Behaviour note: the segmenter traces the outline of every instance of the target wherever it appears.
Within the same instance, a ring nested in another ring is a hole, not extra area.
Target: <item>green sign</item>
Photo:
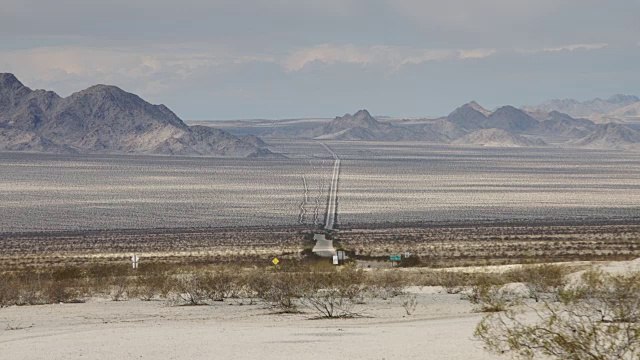
[[[401,255],[391,255],[390,258],[391,261],[401,261]]]

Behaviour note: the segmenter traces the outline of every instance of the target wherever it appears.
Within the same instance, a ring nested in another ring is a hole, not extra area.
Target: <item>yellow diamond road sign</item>
[[[272,261],[273,264],[276,265],[280,262],[277,258],[274,258]]]

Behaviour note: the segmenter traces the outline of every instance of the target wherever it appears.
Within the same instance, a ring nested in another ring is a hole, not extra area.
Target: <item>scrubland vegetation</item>
[[[628,260],[640,257],[640,225],[573,225],[541,226],[530,225],[462,226],[454,227],[448,226],[343,228],[331,235],[336,245],[347,251],[349,257],[357,261],[388,262],[389,255],[411,252],[412,257],[404,260],[400,266],[439,268],[443,267],[541,263],[575,261],[599,261]],[[205,264],[268,265],[273,257],[286,260],[302,261],[310,257],[310,249],[313,245],[313,231],[304,227],[254,227],[249,228],[183,229],[78,231],[74,232],[0,234],[0,268],[22,268],[67,265],[89,265],[98,262],[115,262],[127,260],[134,252],[143,257],[143,262],[180,264],[189,263]]]
[[[553,359],[581,359],[604,360],[636,359],[640,357],[640,272],[614,275],[604,273],[596,269],[591,269],[582,275],[580,281],[560,287],[554,281],[547,290],[554,296],[542,299],[541,304],[529,304],[520,302],[517,306],[506,306],[501,309],[506,311],[487,316],[477,326],[474,336],[484,342],[487,349],[498,354],[509,353],[517,358],[528,359],[536,359],[544,356]],[[505,306],[509,301],[503,294],[498,294],[499,302]]]
[[[549,262],[627,260],[640,257],[640,227],[636,225],[576,225],[572,224],[542,225],[530,224],[512,225],[458,226],[412,226],[400,227],[387,224],[387,226],[367,226],[348,228],[341,228],[336,238],[344,248],[353,250],[361,259],[384,260],[393,254],[401,254],[407,251],[420,256],[421,266],[436,267],[474,266],[535,263]]]
[[[407,317],[420,311],[420,294],[409,289],[435,287],[450,296],[469,301],[473,306],[473,311],[487,314],[477,326],[474,337],[483,342],[488,350],[501,354],[508,353],[524,359],[542,356],[559,359],[636,359],[640,352],[640,273],[609,274],[587,265],[557,265],[551,264],[525,265],[482,270],[472,269],[359,269],[352,263],[342,267],[335,267],[325,262],[307,263],[285,260],[281,265],[267,267],[194,264],[188,265],[165,263],[146,264],[137,269],[131,269],[128,263],[106,263],[91,265],[69,265],[41,268],[6,269],[0,272],[0,307],[93,301],[97,298],[115,301],[163,301],[169,306],[198,306],[225,303],[236,306],[258,305],[270,314],[304,313],[310,318],[344,318],[368,316],[367,309],[372,301],[385,301],[404,310]]]

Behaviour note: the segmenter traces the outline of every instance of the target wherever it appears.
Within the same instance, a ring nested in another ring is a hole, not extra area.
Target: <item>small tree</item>
[[[599,271],[592,270],[584,274],[581,285],[563,290],[559,296],[560,302],[542,301],[540,306],[530,308],[531,312],[518,311],[512,310],[487,316],[477,326],[474,335],[485,343],[486,349],[496,353],[512,353],[516,358],[529,359],[548,357],[558,359],[577,359],[605,360],[636,359],[640,358],[640,273],[629,275],[606,275]]]

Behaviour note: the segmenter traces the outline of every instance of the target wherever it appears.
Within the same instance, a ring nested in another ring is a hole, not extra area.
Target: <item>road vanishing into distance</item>
[[[324,227],[325,231],[333,230],[335,225],[335,221],[337,218],[337,195],[338,179],[340,171],[340,160],[333,150],[324,143],[319,143],[334,157],[334,163],[331,181],[330,183],[329,194],[325,219],[325,225]],[[312,251],[319,256],[330,257],[336,254],[336,250],[333,246],[333,240],[327,240],[325,234],[315,234],[313,239],[317,242]]]
[[[337,218],[337,199],[338,181],[340,170],[340,164],[341,160],[333,150],[325,144],[321,143],[322,146],[332,155],[334,159],[334,163],[332,177],[330,184],[329,195],[325,220],[324,230],[334,230],[335,221]]]

